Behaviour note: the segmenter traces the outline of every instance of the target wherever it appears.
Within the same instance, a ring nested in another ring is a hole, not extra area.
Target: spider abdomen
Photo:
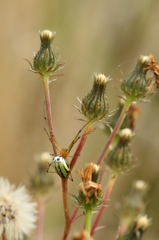
[[[53,159],[53,163],[55,170],[60,177],[62,178],[66,178],[68,177],[70,173],[70,169],[68,164],[64,158],[59,156],[55,156]]]

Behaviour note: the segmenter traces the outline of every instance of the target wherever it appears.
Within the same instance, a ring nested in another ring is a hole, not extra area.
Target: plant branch
[[[43,231],[43,224],[44,210],[44,202],[42,201],[41,200],[38,204],[38,218],[37,227],[36,236],[36,240],[40,240],[44,239],[42,237],[43,233],[42,235]]]
[[[91,236],[93,236],[95,232],[99,222],[101,218],[106,207],[111,194],[113,188],[117,178],[117,175],[111,174],[109,179],[107,187],[103,200],[101,207],[98,212],[94,222],[91,229]]]
[[[61,178],[62,186],[63,202],[64,209],[65,221],[65,227],[62,240],[66,240],[69,233],[71,224],[70,215],[68,203],[68,178]]]
[[[76,150],[74,154],[70,163],[70,170],[72,170],[74,166],[75,165],[78,158],[79,157],[82,150],[87,139],[89,132],[90,134],[91,128],[93,124],[91,121],[88,125],[86,125],[85,129],[80,141]]]
[[[45,93],[46,109],[47,119],[49,131],[50,142],[51,141],[54,154],[55,155],[57,155],[57,151],[55,141],[54,135],[53,124],[52,119],[51,104],[50,98],[49,83],[50,83],[48,77],[43,77],[43,80]]]
[[[108,150],[110,145],[112,142],[116,134],[120,128],[125,118],[127,111],[128,111],[131,104],[131,102],[125,102],[125,105],[124,105],[120,115],[116,124],[113,131],[112,132],[102,152],[98,160],[97,164],[100,165],[101,162],[104,156]]]

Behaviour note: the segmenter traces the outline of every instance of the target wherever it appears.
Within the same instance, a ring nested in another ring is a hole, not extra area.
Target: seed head
[[[36,203],[31,202],[31,196],[27,193],[26,188],[22,186],[16,189],[15,186],[10,184],[8,180],[1,177],[0,180],[0,235],[5,235],[6,239],[11,240],[13,239],[18,240],[23,239],[24,235],[30,235],[31,231],[34,227],[34,224],[36,220]]]
[[[85,208],[89,207],[89,208],[91,207],[92,209],[96,207],[101,203],[102,191],[101,186],[97,181],[99,173],[99,166],[93,163],[89,163],[91,164],[86,164],[86,166],[82,169],[77,172],[81,175],[82,182],[81,182],[78,187],[79,191],[79,196],[77,199],[80,204],[81,205]]]
[[[103,118],[108,114],[109,106],[106,96],[106,90],[107,84],[110,79],[103,74],[94,73],[94,80],[93,87],[90,93],[87,94],[82,100],[81,111],[84,116],[89,120],[93,120],[97,121],[102,119]]]

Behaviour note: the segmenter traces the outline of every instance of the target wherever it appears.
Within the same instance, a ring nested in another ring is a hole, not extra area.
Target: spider
[[[69,177],[72,182],[73,180],[73,179],[71,175],[69,163],[68,164],[67,158],[70,152],[74,145],[80,138],[81,137],[80,134],[82,131],[87,125],[87,124],[91,122],[89,121],[80,129],[71,143],[67,149],[61,149],[58,145],[56,141],[54,136],[51,137],[53,137],[55,141],[55,145],[59,153],[59,155],[53,157],[52,163],[49,163],[49,165],[47,171],[48,173],[53,162],[53,164],[54,168],[57,174],[62,178],[67,178]],[[46,130],[47,136],[48,134]]]

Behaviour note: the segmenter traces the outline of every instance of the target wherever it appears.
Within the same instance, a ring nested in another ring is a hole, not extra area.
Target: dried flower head
[[[81,111],[84,116],[89,120],[93,120],[97,121],[102,119],[103,118],[107,115],[109,110],[109,105],[106,96],[106,89],[108,82],[110,79],[103,74],[99,74],[95,73],[94,76],[94,82],[93,87],[90,93],[87,94],[82,100]]]
[[[108,154],[105,160],[105,162],[109,170],[115,174],[115,175],[118,174],[128,171],[133,165],[135,161],[131,150],[131,146],[130,143],[134,135],[132,131],[128,128],[127,128],[120,130],[119,138],[116,144],[113,148]]]
[[[153,72],[155,79],[156,87],[159,88],[159,66],[156,61],[153,55],[151,55],[149,56],[151,63],[146,69],[146,71],[150,71],[149,70]]]
[[[1,177],[0,180],[0,235],[3,236],[7,237],[3,239],[11,240],[14,239],[16,240],[23,239],[24,235],[30,235],[31,231],[34,227],[34,224],[36,220],[36,203],[31,202],[31,196],[27,193],[26,188],[22,186],[16,189],[15,185],[11,185],[8,180]]]
[[[78,200],[81,205],[86,206],[88,203],[93,209],[101,203],[102,192],[101,185],[98,183],[97,182],[99,171],[99,166],[93,163],[89,163],[91,164],[86,164],[86,166],[82,169],[77,172],[80,174],[82,181],[79,185],[78,187],[79,191],[79,195]]]

